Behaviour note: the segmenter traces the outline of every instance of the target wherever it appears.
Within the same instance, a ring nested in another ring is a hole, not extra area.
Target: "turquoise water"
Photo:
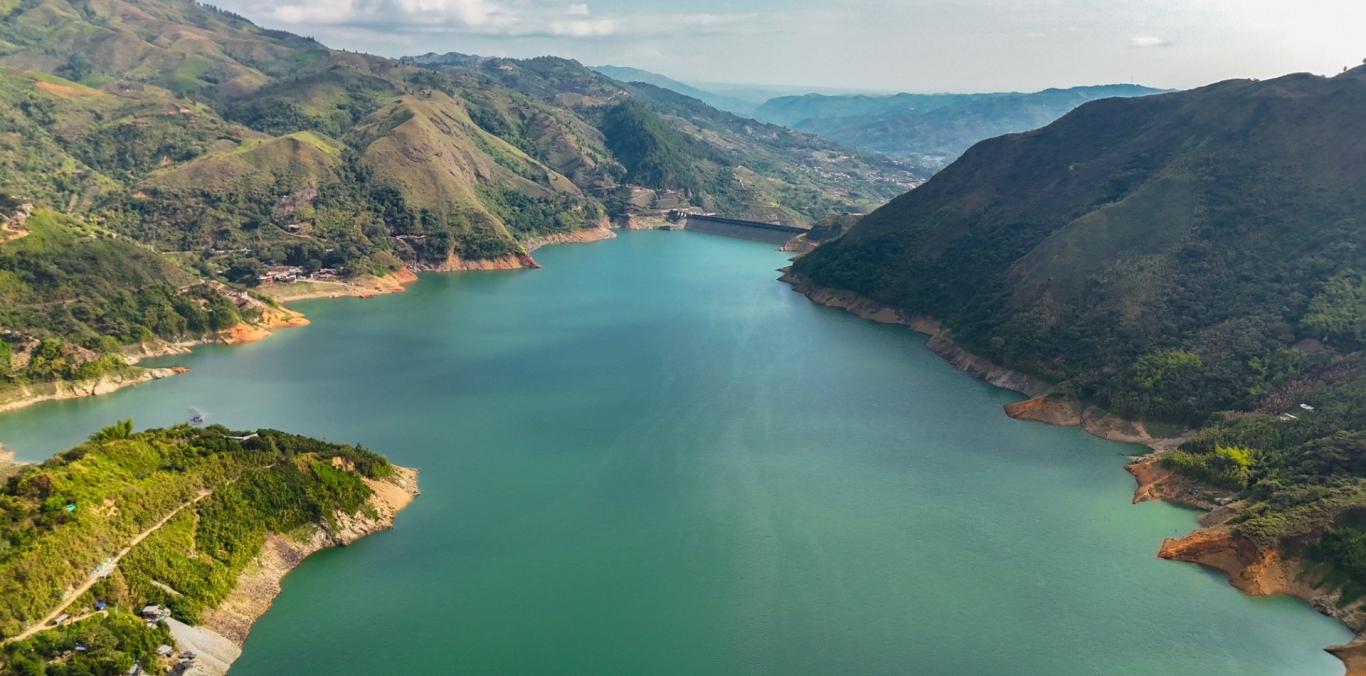
[[[365,444],[421,471],[423,494],[390,531],[310,559],[286,580],[285,593],[254,631],[233,675],[293,673],[1046,674],[1336,674],[1343,668],[1320,647],[1350,638],[1345,628],[1292,599],[1248,599],[1207,571],[1154,558],[1160,540],[1194,528],[1194,514],[1163,504],[1129,505],[1132,481],[1121,468],[1133,448],[1103,442],[1076,430],[1012,421],[999,409],[1016,396],[972,380],[927,352],[919,336],[814,305],[773,280],[784,257],[765,245],[686,233],[647,232],[599,244],[542,249],[544,270],[426,277],[405,295],[301,304],[314,323],[251,346],[206,348],[176,360],[192,373],[101,398],[43,405],[0,417],[0,441],[31,460],[68,446],[113,420],[130,416],[143,426],[180,422],[191,405],[231,427],[269,426]]]

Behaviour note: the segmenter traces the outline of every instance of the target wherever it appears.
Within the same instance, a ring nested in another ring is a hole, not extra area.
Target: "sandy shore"
[[[417,281],[417,274],[405,266],[392,274],[381,276],[368,276],[350,280],[297,282],[288,284],[268,284],[258,287],[258,291],[282,303],[286,303],[300,300],[347,297],[368,297],[402,292],[410,285]]]

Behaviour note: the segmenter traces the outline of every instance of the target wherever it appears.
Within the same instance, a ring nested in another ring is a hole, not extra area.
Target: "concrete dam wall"
[[[783,244],[806,231],[798,227],[715,217],[690,215],[685,221],[684,230],[777,244]]]

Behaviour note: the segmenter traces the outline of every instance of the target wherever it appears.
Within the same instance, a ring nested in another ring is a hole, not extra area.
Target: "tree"
[[[91,437],[92,441],[98,442],[127,439],[132,435],[134,423],[132,419],[126,419],[117,422],[110,426],[104,428]]]
[[[1303,320],[1304,326],[1327,338],[1349,341],[1358,344],[1366,342],[1366,275],[1340,275],[1328,281],[1320,292],[1311,302],[1309,312]]]

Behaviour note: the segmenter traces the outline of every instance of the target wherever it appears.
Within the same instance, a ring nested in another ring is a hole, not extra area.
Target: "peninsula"
[[[324,548],[349,544],[368,534],[387,529],[418,492],[416,471],[396,466],[368,450],[269,430],[239,432],[220,427],[180,427],[134,432],[131,420],[103,429],[88,441],[41,464],[20,466],[11,471],[0,498],[6,508],[0,527],[0,667],[5,673],[43,673],[45,666],[59,664],[70,673],[166,672],[174,670],[223,674],[237,657],[254,621],[268,609],[285,574],[310,554]]]

